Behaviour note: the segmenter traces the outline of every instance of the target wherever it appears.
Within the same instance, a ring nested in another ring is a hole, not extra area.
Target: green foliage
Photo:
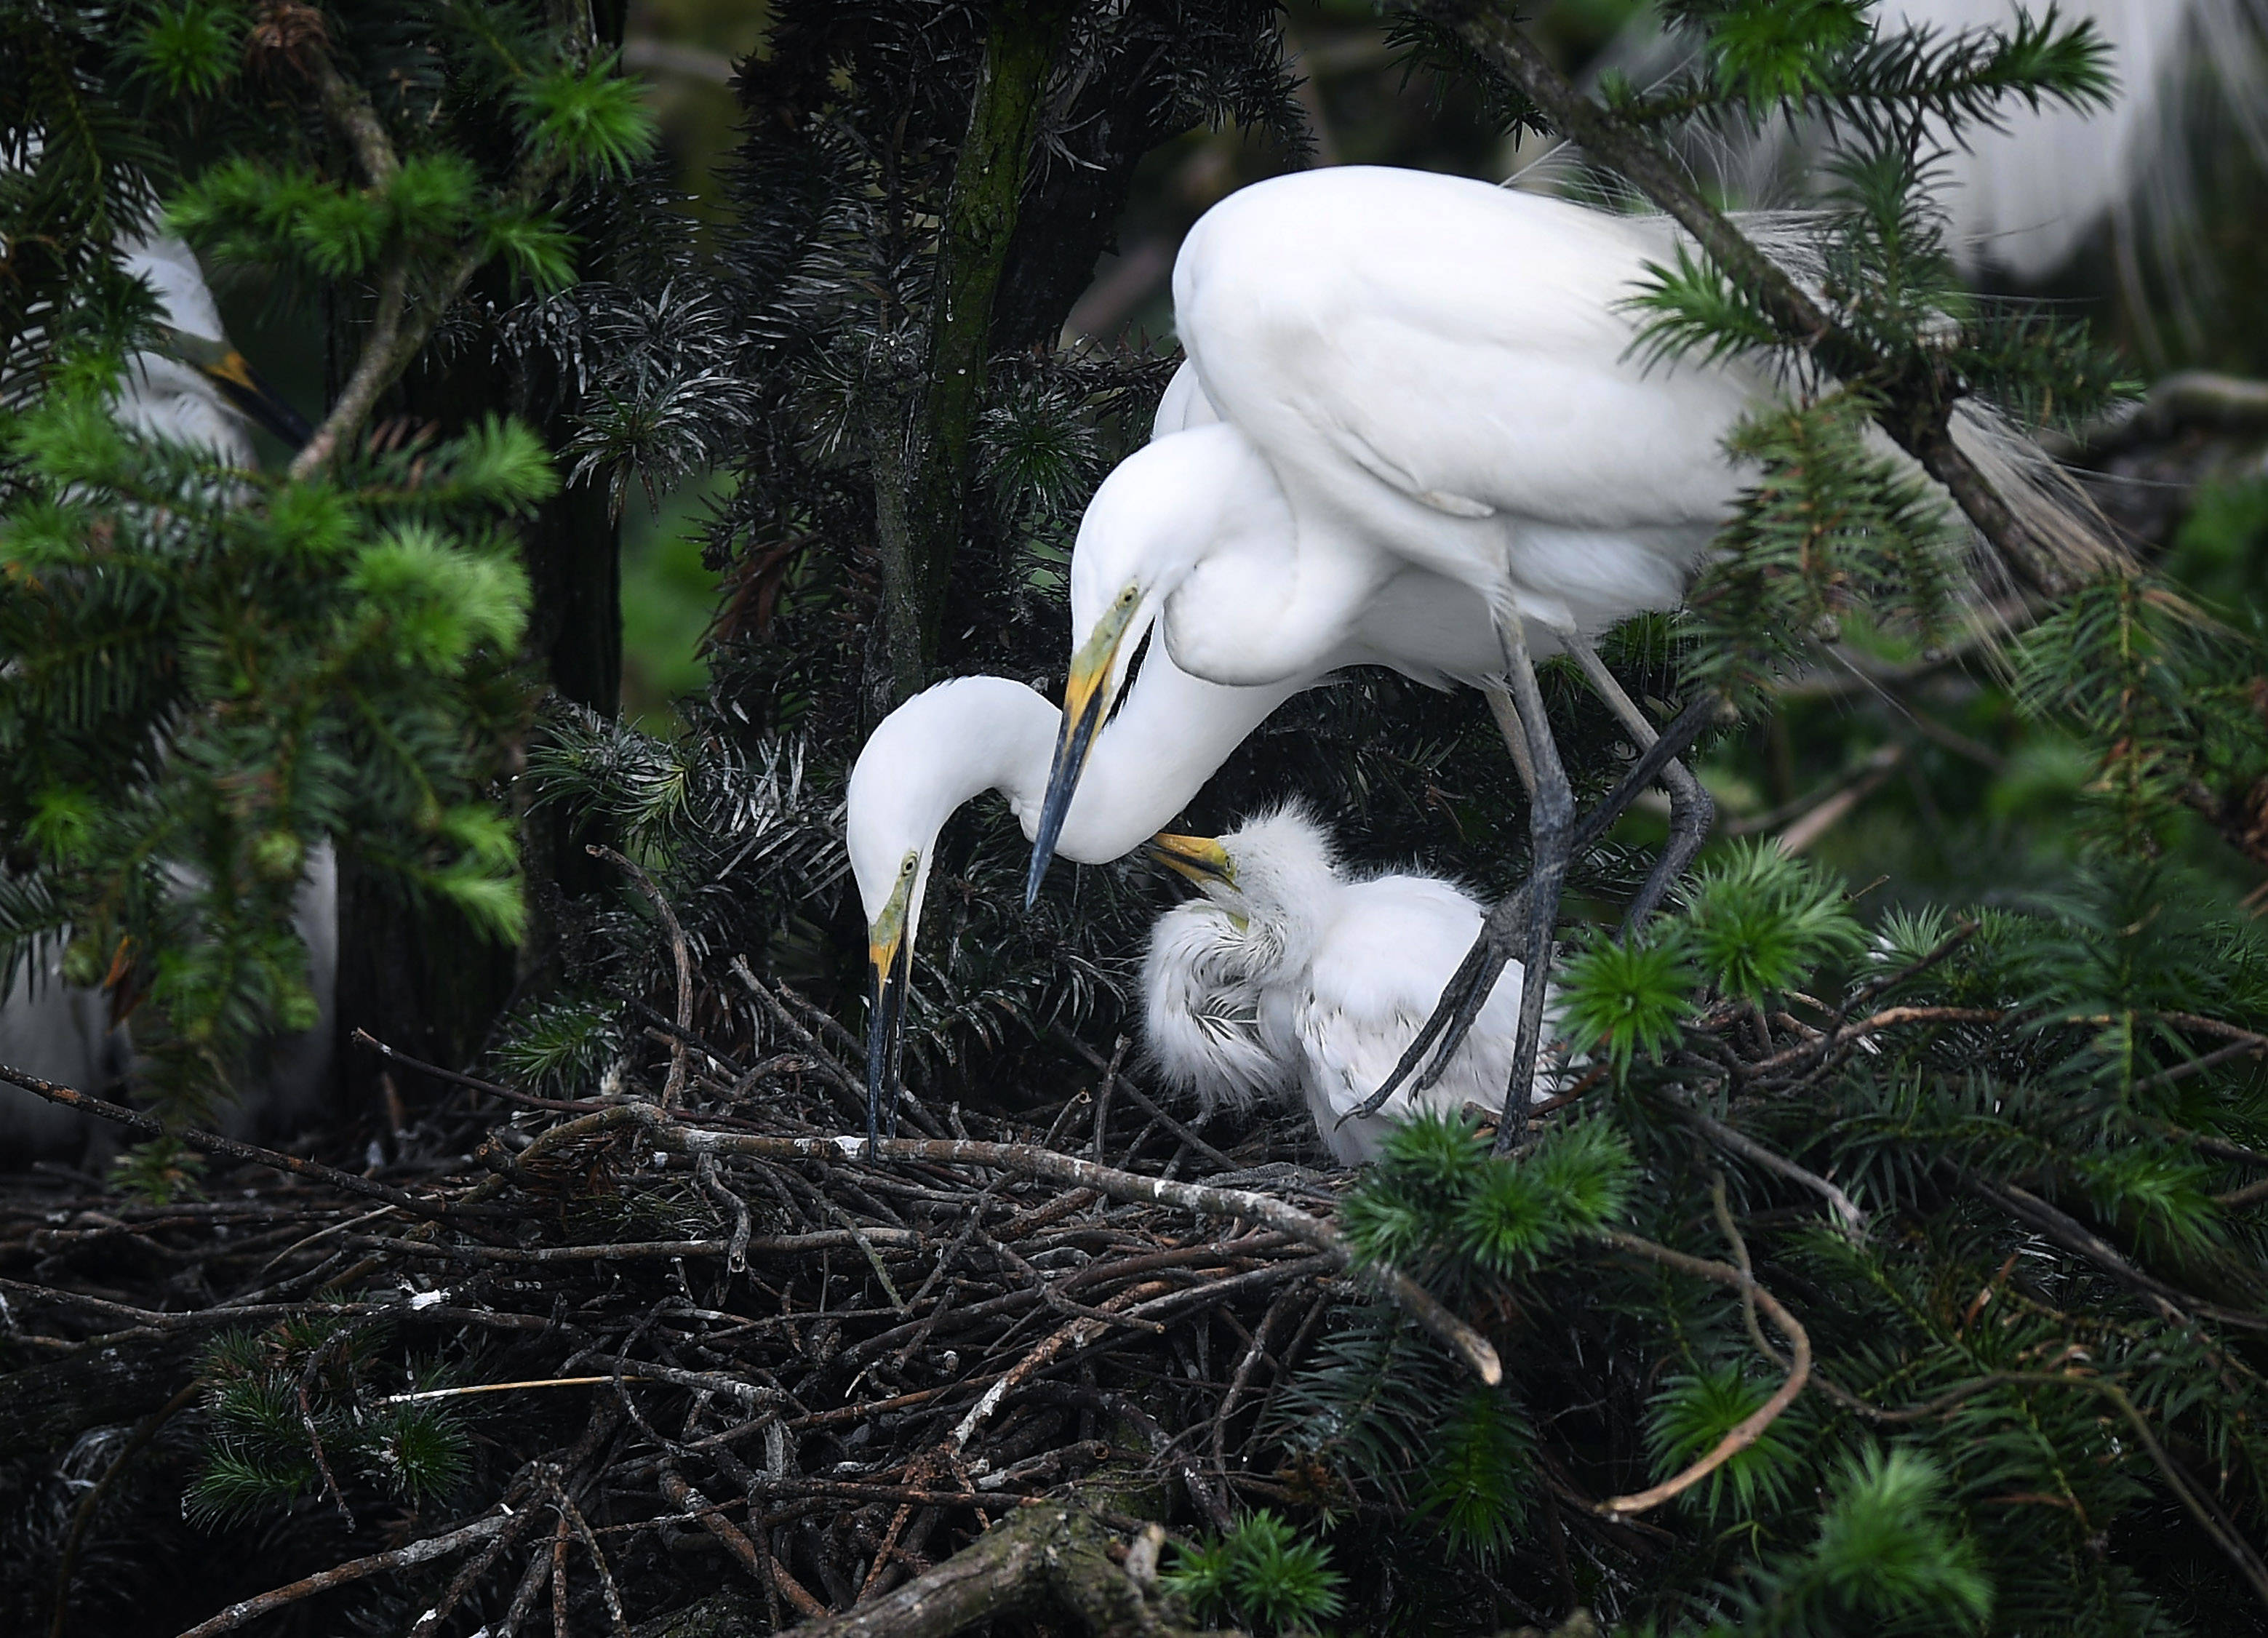
[[[1572,1039],[1588,1042],[1618,1070],[1625,1069],[1639,1050],[1656,1056],[1678,1039],[1680,1027],[1690,1015],[1697,976],[1687,957],[1687,941],[1675,924],[1662,922],[1618,940],[1601,927],[1586,930],[1581,949],[1561,968],[1560,1025]]]
[[[211,1526],[281,1512],[307,1496],[328,1491],[324,1468],[342,1488],[331,1497],[345,1508],[350,1487],[415,1504],[446,1501],[468,1473],[472,1440],[467,1428],[442,1402],[414,1397],[443,1385],[438,1372],[411,1370],[404,1392],[373,1393],[371,1380],[383,1370],[376,1333],[340,1321],[288,1322],[267,1333],[226,1332],[207,1348],[199,1375],[213,1435],[202,1468],[183,1498],[188,1517]]]
[[[451,445],[372,459],[333,478],[293,484],[218,471],[209,452],[122,434],[96,392],[55,391],[5,430],[16,500],[0,531],[0,747],[17,774],[0,790],[0,829],[28,844],[17,869],[45,883],[49,910],[38,922],[0,926],[0,957],[11,973],[67,919],[85,969],[142,997],[137,1024],[166,1114],[193,1115],[220,1097],[263,1030],[308,1026],[315,1017],[291,908],[305,860],[326,838],[354,838],[367,864],[454,907],[486,937],[516,938],[523,919],[512,826],[483,802],[491,746],[519,708],[509,677],[526,613],[526,581],[497,526],[551,492],[548,459],[526,432],[492,422]]]
[[[517,99],[527,123],[530,145],[571,174],[624,177],[652,147],[657,136],[640,87],[617,75],[617,59],[610,55],[586,66],[562,64],[525,81],[517,90]]]
[[[126,51],[136,62],[137,75],[146,78],[157,92],[175,99],[202,99],[218,94],[232,79],[242,59],[246,21],[240,6],[225,0],[206,4],[191,0],[187,4],[151,6],[138,28],[130,34]]]
[[[552,1097],[576,1096],[599,1083],[621,1050],[613,1010],[593,1001],[561,1000],[541,1003],[514,1021],[493,1054],[494,1065],[515,1083]]]
[[[1697,679],[1743,703],[1758,701],[1773,677],[1791,668],[1813,643],[1835,640],[1846,616],[1862,608],[1879,623],[1904,626],[1923,643],[1940,640],[1962,580],[1941,503],[1912,468],[1870,446],[1869,408],[1853,395],[1840,395],[1759,412],[1743,422],[1732,439],[1733,452],[1756,471],[1717,538],[1721,555],[1704,573],[1688,599]],[[1657,294],[1663,303],[1679,297],[1666,284]]]
[[[1706,1370],[1671,1375],[1652,1401],[1646,1429],[1646,1446],[1658,1476],[1665,1480],[1698,1459],[1765,1404],[1774,1385],[1761,1385],[1734,1367],[1719,1366]],[[1684,1493],[1683,1501],[1715,1522],[1783,1510],[1789,1500],[1800,1451],[1785,1417]]]
[[[1867,37],[1865,0],[1707,0],[1705,4],[1682,6],[1684,22],[1707,20],[1707,48],[1724,94],[1752,107],[1793,102],[1823,92],[1829,86],[1830,66]]]
[[[2201,621],[2176,587],[2139,575],[2085,587],[2024,635],[2011,652],[2015,697],[2025,711],[2075,726],[2097,751],[2082,812],[2093,837],[2124,855],[2152,854],[2167,843],[2185,812],[2200,811],[2242,843],[2254,787],[2268,771],[2268,716],[2262,712],[2257,682],[2264,663],[2260,643]]]
[[[325,157],[244,152],[225,159],[193,180],[173,202],[169,222],[217,261],[290,271],[311,287],[387,265],[414,278],[461,280],[491,258],[544,291],[562,289],[573,276],[571,238],[543,202],[544,192],[563,179],[622,180],[653,146],[657,133],[638,86],[621,77],[613,56],[585,62],[563,41],[528,33],[497,11],[469,5],[459,13],[458,55],[441,59],[467,84],[509,89],[520,151],[510,182],[487,181],[466,152],[407,143],[388,173],[361,177],[328,172]]]
[[[1682,891],[1678,912],[1619,940],[1595,928],[1585,933],[1583,946],[1563,971],[1560,1021],[1571,1041],[1624,1072],[1640,1052],[1657,1057],[1675,1044],[1694,1014],[1696,994],[1705,990],[1724,999],[1756,1003],[1771,1001],[1812,977],[1821,964],[1848,959],[1859,951],[1865,937],[1839,883],[1808,862],[1783,855],[1771,843],[1744,843],[1724,849],[1706,860]]]
[[[1625,1208],[1632,1160],[1622,1137],[1603,1122],[1555,1126],[1532,1150],[1520,1157],[1491,1158],[1484,1140],[1463,1123],[1429,1115],[1404,1123],[1393,1133],[1380,1160],[1341,1208],[1340,1222],[1363,1258],[1406,1265],[1440,1257],[1498,1280],[1517,1277],[1556,1251],[1617,1219]]]
[[[2247,604],[2259,606],[2259,568],[2268,558],[2268,480],[2258,478],[2209,482],[2199,490],[2175,536],[2173,548],[2162,568],[2167,578],[2229,620],[2243,621]]]
[[[1994,1589],[1978,1565],[1976,1549],[1948,1517],[1944,1473],[1928,1458],[1899,1447],[1885,1452],[1872,1449],[1844,1465],[1833,1486],[1815,1539],[1808,1550],[1777,1556],[1762,1568],[1739,1600],[1740,1621],[1716,1631],[1781,1634],[1825,1634],[1860,1630],[1888,1634],[1979,1631],[1994,1609]]]
[[[1450,1551],[1491,1563],[1508,1552],[1525,1522],[1532,1479],[1534,1436],[1531,1429],[1504,1392],[1475,1386],[1468,1388],[1432,1438],[1432,1457],[1415,1499],[1418,1515],[1433,1521]]]
[[[1829,960],[1853,956],[1863,944],[1862,931],[1839,883],[1807,861],[1784,855],[1768,841],[1736,845],[1705,863],[1682,893],[1684,901],[1679,922],[1690,958],[1707,985],[1727,998],[1756,1003],[1783,993]]]
[[[1611,104],[1628,119],[1650,125],[1699,120],[1753,122],[1781,112],[1807,112],[1870,136],[1913,129],[1924,115],[1939,121],[1956,140],[1967,128],[2000,125],[2013,104],[2099,108],[2108,105],[2112,84],[2110,49],[2091,18],[2066,19],[2052,4],[2037,14],[2020,10],[2006,29],[1884,28],[1866,0],[1662,0],[1667,18],[1698,33],[1705,49],[1700,62],[1643,97],[1625,92]]]
[[[1174,1566],[1160,1577],[1164,1584],[1188,1601],[1200,1619],[1230,1618],[1258,1633],[1306,1634],[1340,1612],[1342,1576],[1329,1568],[1329,1554],[1320,1543],[1300,1539],[1291,1524],[1264,1509],[1241,1518],[1227,1535],[1201,1546],[1182,1547]]]
[[[361,418],[445,320],[463,344],[486,320],[463,293],[492,258],[511,279],[555,291],[574,278],[578,231],[608,223],[610,203],[656,138],[642,92],[591,40],[588,17],[477,1],[406,13],[259,11],[233,0],[137,0],[100,11],[37,4],[12,10],[0,45],[0,240],[11,252],[0,321],[0,746],[11,772],[0,784],[0,979],[66,937],[70,974],[105,984],[133,1022],[140,1073],[166,1120],[205,1117],[240,1083],[271,1032],[312,1026],[318,1015],[291,913],[302,869],[326,842],[350,854],[370,885],[447,907],[477,937],[515,941],[526,927],[515,826],[497,799],[528,691],[517,672],[532,597],[515,531],[559,488],[549,453],[533,430],[490,413],[448,438],[401,422],[365,448],[358,417],[300,481],[227,469],[245,458],[127,432],[111,415],[121,390],[138,395],[136,424],[187,426],[206,415],[232,449],[239,436],[210,390],[145,386],[218,363],[210,337],[158,328],[151,292],[120,272],[127,250],[164,229],[192,239],[210,272],[247,268],[281,306],[321,295]],[[194,1180],[168,1144],[129,1166],[146,1187],[173,1191]]]

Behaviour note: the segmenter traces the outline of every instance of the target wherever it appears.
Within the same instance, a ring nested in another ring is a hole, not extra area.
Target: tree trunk
[[[925,686],[939,657],[956,556],[963,541],[969,448],[982,401],[996,297],[1005,274],[1047,89],[1071,11],[1069,0],[999,0],[992,14],[983,58],[939,236],[927,370],[917,413],[904,432],[904,450],[876,452],[877,533],[883,565],[882,656],[892,704]]]

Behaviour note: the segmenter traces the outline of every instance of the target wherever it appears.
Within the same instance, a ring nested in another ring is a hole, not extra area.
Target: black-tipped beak
[[[217,361],[196,365],[235,408],[297,452],[313,437],[314,428],[232,349]]]
[[[1117,655],[1140,601],[1139,586],[1130,585],[1123,591],[1072,657],[1066,682],[1062,721],[1049,777],[1034,839],[1034,850],[1027,875],[1024,907],[1031,909],[1052,858],[1087,759],[1113,702],[1113,681]]]
[[[1076,715],[1064,715],[1034,843],[1034,849],[1027,872],[1025,902],[1027,910],[1033,906],[1051,860],[1105,709],[1100,689],[1091,692]]]
[[[898,1083],[902,1062],[902,1026],[909,952],[909,942],[901,937],[870,946],[871,999],[867,1047],[867,1116],[868,1158],[873,1157],[873,1146],[880,1137],[881,1112],[886,1105],[890,1111],[890,1130],[895,1135]]]

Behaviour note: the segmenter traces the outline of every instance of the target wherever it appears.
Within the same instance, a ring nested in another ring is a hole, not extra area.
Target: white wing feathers
[[[1383,1083],[1421,1027],[1481,927],[1481,912],[1472,900],[1447,883],[1423,877],[1391,876],[1352,885],[1342,895],[1343,911],[1324,932],[1293,1009],[1303,1091],[1325,1142],[1343,1164],[1373,1159],[1394,1123],[1424,1108],[1454,1113],[1469,1103],[1497,1110],[1504,1101],[1522,983],[1518,963],[1506,967],[1444,1077],[1420,1097],[1402,1090],[1375,1116],[1339,1125],[1337,1120]]]
[[[1450,179],[1342,166],[1322,181],[1303,173],[1292,188],[1257,184],[1214,206],[1185,246],[1175,271],[1175,308],[1210,403],[1251,434],[1291,484],[1328,484],[1341,456],[1405,497],[1451,516],[1534,518],[1599,528],[1715,519],[1735,485],[1719,445],[1756,389],[1735,371],[1646,367],[1631,352],[1633,320],[1610,298],[1670,253],[1668,232],[1657,223],[1616,218],[1562,201]],[[1316,451],[1313,472],[1290,471],[1301,450]]]

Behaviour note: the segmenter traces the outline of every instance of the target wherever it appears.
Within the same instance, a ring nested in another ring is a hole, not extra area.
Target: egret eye
[[[1130,584],[1122,591],[1117,600],[1121,606],[1130,606],[1136,600],[1138,594],[1138,588]]]
[[[918,856],[909,852],[902,860],[900,871],[901,878],[911,876],[917,869]]]

